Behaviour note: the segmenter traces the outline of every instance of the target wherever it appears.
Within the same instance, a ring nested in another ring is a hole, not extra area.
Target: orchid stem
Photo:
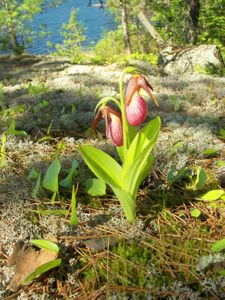
[[[126,118],[125,107],[125,102],[124,93],[123,86],[124,88],[123,81],[125,73],[125,72],[122,72],[120,76],[120,81],[119,86],[120,92],[121,108],[122,122],[123,128],[123,132],[124,150],[124,157],[128,148],[127,137],[128,130],[128,126]]]

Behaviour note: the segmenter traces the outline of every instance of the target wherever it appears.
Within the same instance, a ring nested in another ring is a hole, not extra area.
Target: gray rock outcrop
[[[223,67],[224,63],[219,49],[216,45],[201,45],[197,47],[183,48],[178,48],[168,47],[162,50],[159,56],[158,63],[158,68],[160,72],[165,75],[183,74],[185,73],[187,74],[194,73],[205,70],[210,67]]]

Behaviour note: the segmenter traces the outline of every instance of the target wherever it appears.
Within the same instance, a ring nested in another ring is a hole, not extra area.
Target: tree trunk
[[[12,12],[9,7],[7,1],[2,1],[3,5],[4,5],[5,13],[7,17],[7,24],[9,32],[9,34],[12,46],[14,52],[17,53],[20,48],[22,49],[21,46],[18,41],[17,36],[16,29],[13,23],[12,16]]]
[[[132,52],[132,50],[130,40],[128,29],[128,24],[127,15],[126,6],[124,2],[124,0],[120,0],[120,6],[121,18],[121,22],[123,34],[124,42],[127,54],[131,54]]]
[[[139,18],[142,23],[148,31],[159,47],[160,48],[162,48],[167,45],[166,44],[162,37],[160,35],[156,30],[152,24],[149,21],[143,12],[140,12],[138,15]]]
[[[190,43],[196,44],[198,35],[198,25],[200,9],[200,4],[199,0],[190,0],[190,1],[189,20],[187,36],[187,42],[192,42]]]

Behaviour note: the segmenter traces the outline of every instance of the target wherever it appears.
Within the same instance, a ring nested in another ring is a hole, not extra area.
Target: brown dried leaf
[[[27,277],[29,275],[38,267],[46,263],[56,259],[58,254],[55,252],[44,249],[39,249],[41,250],[37,251],[31,246],[29,246],[22,241],[19,241],[15,246],[14,250],[12,254],[9,258],[8,261],[8,265],[14,265],[15,263],[15,274],[11,280],[9,285],[11,289],[15,291],[22,285],[24,281]]]

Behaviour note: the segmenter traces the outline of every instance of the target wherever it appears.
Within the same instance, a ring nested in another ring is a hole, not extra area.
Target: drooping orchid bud
[[[97,124],[101,118],[104,118],[106,123],[106,136],[110,141],[113,144],[117,146],[122,146],[123,144],[123,133],[121,117],[121,113],[114,109],[108,106],[104,106],[100,107],[92,123],[92,127],[95,131]]]
[[[139,91],[142,89],[144,89],[152,99],[156,106],[160,106],[158,104],[157,98],[152,94],[153,89],[152,87],[144,77],[140,75],[135,75],[129,79],[125,95],[125,104],[126,116],[129,124],[133,126],[137,126],[141,124],[145,119],[146,118],[148,113],[148,109],[147,104],[144,99],[140,96]]]

